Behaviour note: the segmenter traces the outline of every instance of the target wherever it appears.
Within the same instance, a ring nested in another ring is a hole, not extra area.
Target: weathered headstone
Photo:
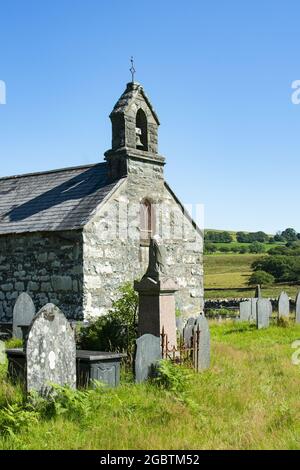
[[[286,317],[288,317],[290,312],[290,302],[289,297],[286,292],[282,292],[279,297],[278,302],[278,312],[279,318]]]
[[[190,317],[187,321],[184,327],[183,332],[183,336],[184,346],[188,348],[191,347],[191,341],[195,324],[195,319],[194,317]]]
[[[267,328],[269,327],[269,323],[272,310],[272,306],[271,302],[267,299],[265,299],[259,298],[257,302],[257,320],[256,324],[258,329]]]
[[[240,318],[239,316],[240,321],[250,321],[251,315],[251,307],[252,305],[250,300],[248,301],[246,301],[240,302]]]
[[[27,361],[27,389],[29,392],[33,390],[40,392],[46,391],[49,387],[49,383],[53,383],[64,386],[76,387],[76,349],[74,333],[63,313],[54,304],[47,304],[38,312],[33,321],[28,336],[26,351]]]
[[[162,358],[161,347],[161,343],[160,338],[150,334],[145,334],[137,339],[136,342],[137,347],[136,351],[135,362],[135,379],[136,383],[142,382],[148,379],[151,375],[154,367],[157,362]]]
[[[198,370],[204,370],[210,367],[210,336],[209,325],[207,320],[204,314],[200,314],[196,319],[194,329],[196,333],[198,326],[200,331],[199,345],[198,364]]]
[[[300,323],[300,292],[299,292],[296,298],[296,320],[295,318],[296,323]]]
[[[34,317],[36,310],[33,302],[31,298],[26,292],[20,294],[16,301],[13,311],[13,336],[20,339],[23,337],[21,327],[20,329],[19,325],[28,326],[30,325]]]

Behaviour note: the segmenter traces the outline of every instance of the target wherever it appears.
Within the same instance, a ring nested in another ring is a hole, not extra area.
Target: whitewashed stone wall
[[[167,250],[167,264],[170,275],[178,282],[179,290],[176,296],[176,305],[186,317],[203,309],[203,241],[202,234],[198,232],[189,219],[182,214],[182,209],[165,185],[163,175],[163,167],[149,162],[130,159],[128,163],[128,176],[112,197],[94,216],[83,230],[84,249],[83,254],[83,308],[85,317],[105,314],[110,306],[117,293],[117,288],[125,282],[140,278],[144,274],[147,261],[145,254],[146,248],[140,248],[140,225],[139,210],[141,200],[148,198],[155,207],[156,231],[162,238]]]
[[[33,300],[37,310],[49,302],[56,304],[70,318],[82,318],[82,232],[73,232],[18,234],[0,237],[0,321],[11,321],[14,304],[20,292],[28,292]]]

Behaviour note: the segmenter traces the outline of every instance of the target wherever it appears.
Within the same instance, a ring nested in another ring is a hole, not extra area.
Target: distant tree
[[[282,236],[281,232],[277,232],[275,236],[274,237],[274,241],[277,242],[282,242],[286,240],[282,237]]]
[[[205,241],[213,243],[229,243],[233,241],[233,237],[232,236],[229,232],[225,231],[222,232],[218,231],[206,231],[205,234]]]
[[[256,241],[258,242],[265,243],[269,241],[269,236],[265,233],[263,231],[260,231],[256,232],[251,232],[247,233],[243,232],[237,232],[236,237],[238,242],[243,243],[252,243]]]
[[[264,271],[274,276],[276,280],[281,280],[286,277],[287,274],[291,271],[292,265],[292,257],[288,256],[266,256],[257,260],[252,264],[252,268],[256,271]]]
[[[296,241],[298,239],[297,232],[292,228],[288,228],[282,232],[281,235],[282,236],[284,240],[289,241]]]
[[[263,231],[259,231],[250,234],[252,238],[252,241],[257,241],[263,243],[269,241],[269,236],[265,233]]]
[[[239,243],[247,243],[248,241],[248,234],[247,234],[244,232],[237,232],[236,234],[236,238]]]
[[[250,277],[248,283],[248,285],[252,286],[256,285],[267,286],[273,284],[274,284],[275,280],[274,276],[264,271],[255,271]]]

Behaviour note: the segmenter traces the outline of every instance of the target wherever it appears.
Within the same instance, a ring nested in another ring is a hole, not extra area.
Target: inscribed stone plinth
[[[21,327],[20,329],[19,325],[29,326],[33,320],[36,310],[33,302],[31,298],[27,293],[23,292],[19,296],[16,301],[13,311],[13,336],[20,339],[23,337]]]
[[[43,392],[49,388],[49,383],[54,383],[60,385],[67,385],[73,388],[76,388],[76,349],[74,333],[65,316],[54,304],[46,304],[38,313],[34,319],[29,332],[26,350],[27,360],[27,391],[35,390],[39,392]]]
[[[163,328],[166,335],[167,335],[169,347],[176,347],[177,343],[176,332],[175,297],[174,295],[177,289],[177,286],[173,280],[166,278],[157,280],[145,277],[139,282],[135,282],[134,286],[139,295],[138,335],[151,334],[160,338]]]
[[[150,334],[145,334],[137,339],[136,342],[137,347],[136,351],[135,364],[135,381],[138,383],[142,382],[146,380],[150,377],[152,373],[156,363],[162,358],[161,349],[161,342],[160,338]]]

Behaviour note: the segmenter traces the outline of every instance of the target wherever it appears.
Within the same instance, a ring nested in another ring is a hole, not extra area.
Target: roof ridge
[[[106,165],[106,162],[98,162],[100,163],[95,163],[91,164],[68,167],[60,168],[56,169],[37,172],[25,173],[26,174],[15,175],[0,177],[0,181],[3,180],[14,179],[41,175],[55,173],[62,172],[70,170],[75,170],[80,169],[89,168],[100,165]]]

